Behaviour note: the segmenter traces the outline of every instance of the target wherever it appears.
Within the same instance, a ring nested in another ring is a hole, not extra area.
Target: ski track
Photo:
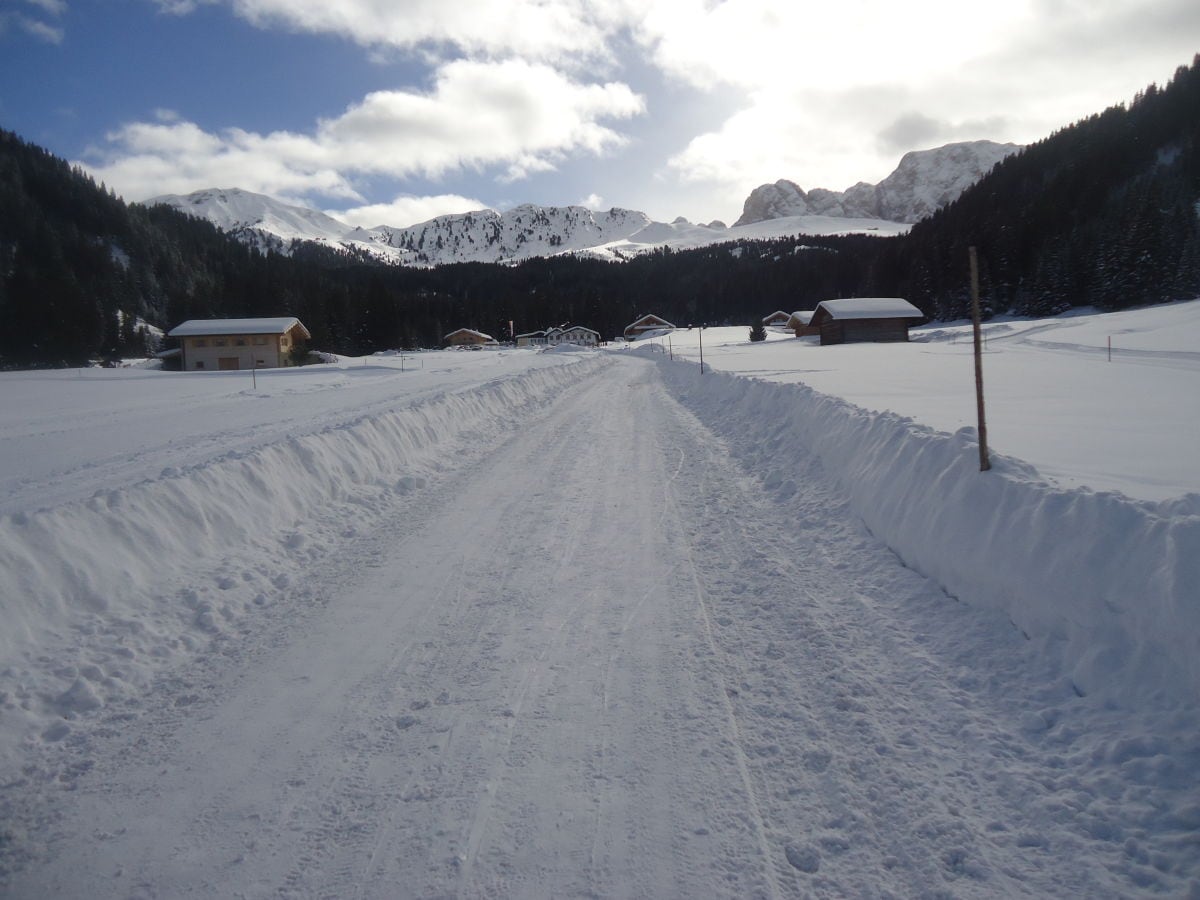
[[[1113,769],[1099,790],[1070,709],[1076,698],[1062,680],[1040,671],[1010,623],[953,601],[874,540],[813,462],[791,482],[750,471],[665,389],[653,362],[623,356],[535,411],[501,444],[462,451],[437,482],[408,496],[384,528],[355,538],[305,576],[288,613],[260,632],[226,638],[155,687],[155,711],[110,722],[76,747],[74,790],[46,790],[24,830],[29,859],[6,886],[12,897],[870,897],[1121,896],[1146,890],[1183,895],[1198,873],[1160,871],[1129,810],[1157,802]]]

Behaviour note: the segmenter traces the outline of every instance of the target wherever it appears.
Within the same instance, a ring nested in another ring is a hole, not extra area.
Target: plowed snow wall
[[[752,471],[806,471],[812,458],[848,494],[852,507],[872,531],[907,563],[962,601],[1002,609],[1018,628],[1057,657],[1080,693],[1104,692],[1132,704],[1156,695],[1193,702],[1200,691],[1200,517],[1187,514],[1195,505],[1142,503],[1118,494],[1054,487],[1023,461],[992,454],[993,470],[981,474],[975,429],[943,434],[889,412],[870,412],[802,385],[785,385],[711,372],[700,375],[695,364],[661,362],[670,387],[699,418],[722,436]]]

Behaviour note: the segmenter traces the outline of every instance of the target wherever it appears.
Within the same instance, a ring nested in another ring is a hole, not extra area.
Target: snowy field
[[[12,897],[1085,896],[1200,896],[1200,483],[1187,451],[1200,423],[1200,302],[1111,315],[990,323],[985,361],[995,470],[977,473],[969,328],[928,328],[907,345],[823,348],[782,335],[752,346],[742,329],[704,331],[705,375],[696,330],[639,346],[610,352],[432,352],[257,374],[93,370],[0,374],[0,893]]]
[[[1200,472],[1196,449],[1200,444],[1200,300],[1116,313],[1079,312],[1060,318],[1038,320],[998,318],[983,325],[986,349],[983,363],[989,444],[993,451],[1025,461],[1058,485],[1120,492],[1134,498],[1169,501],[1200,494]],[[933,324],[912,330],[910,345],[852,344],[820,348],[818,337],[794,338],[791,334],[769,329],[767,343],[750,344],[744,327],[703,330],[705,361],[716,370],[783,384],[804,384],[868,410],[890,411],[948,434],[976,424],[973,344],[971,324]],[[672,351],[686,359],[699,359],[701,331],[684,329],[670,336]],[[655,341],[666,348],[667,337]]]

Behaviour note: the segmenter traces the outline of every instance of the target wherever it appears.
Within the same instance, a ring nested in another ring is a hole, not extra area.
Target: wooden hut
[[[905,299],[898,298],[847,298],[820,302],[816,307],[809,326],[819,330],[821,345],[855,342],[907,342],[908,328],[911,321],[924,318],[924,314]]]

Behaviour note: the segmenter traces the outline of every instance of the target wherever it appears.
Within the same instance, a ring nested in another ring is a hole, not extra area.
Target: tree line
[[[313,333],[312,347],[347,354],[437,345],[453,329],[467,326],[501,338],[566,322],[585,324],[610,339],[641,314],[653,312],[677,324],[748,324],[775,310],[812,309],[820,300],[851,296],[904,296],[933,319],[963,317],[968,302],[967,247],[979,248],[982,298],[988,311],[1048,316],[1082,304],[1112,309],[1200,296],[1200,55],[1162,87],[1151,85],[1130,102],[1084,119],[1005,159],[961,197],[899,237],[803,237],[737,242],[678,252],[661,249],[620,263],[575,256],[538,257],[516,265],[465,263],[422,269],[388,266],[351,252],[298,242],[284,252],[251,248],[207,223],[169,208],[127,204],[83,172],[10,132],[0,134],[0,367],[78,365],[90,360],[141,354],[138,320],[166,329],[189,318],[297,315]]]

